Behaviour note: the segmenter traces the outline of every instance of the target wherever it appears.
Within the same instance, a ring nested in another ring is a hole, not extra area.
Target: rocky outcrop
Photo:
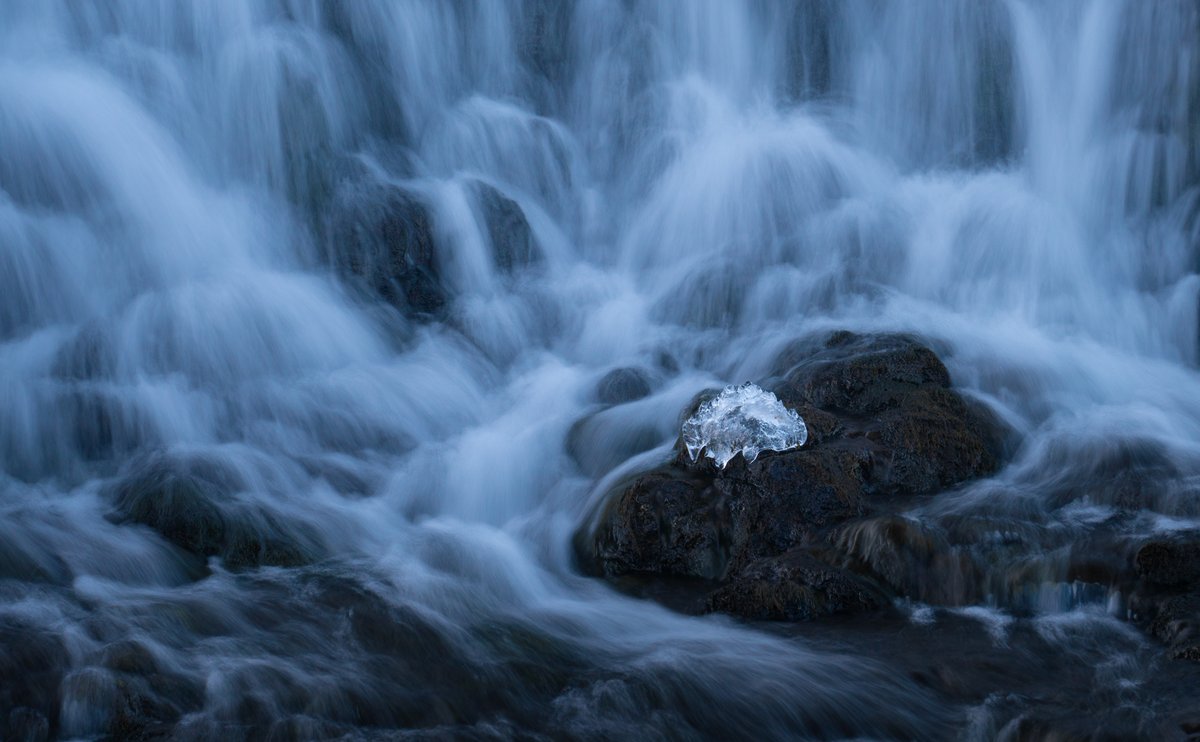
[[[780,358],[780,375],[772,387],[785,405],[800,412],[810,429],[810,441],[801,449],[761,455],[752,463],[737,455],[723,471],[705,459],[694,465],[681,450],[675,460],[624,484],[609,496],[602,511],[576,541],[582,563],[595,573],[612,578],[629,575],[697,578],[708,581],[712,591],[702,601],[704,609],[760,618],[795,620],[878,607],[889,596],[906,592],[906,577],[893,568],[893,559],[934,562],[938,535],[921,533],[901,533],[893,553],[863,552],[847,525],[894,512],[914,495],[929,495],[996,470],[1005,456],[1010,433],[988,409],[952,390],[947,370],[934,352],[914,338],[901,335],[864,336],[841,332],[788,349]],[[895,522],[882,530],[905,531]]]

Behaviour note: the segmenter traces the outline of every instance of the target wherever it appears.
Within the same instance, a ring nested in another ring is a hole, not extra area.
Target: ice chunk
[[[800,447],[806,442],[808,434],[806,424],[795,411],[787,409],[776,396],[752,383],[746,383],[740,386],[728,386],[717,396],[701,404],[697,412],[685,421],[682,430],[682,440],[693,463],[703,454],[713,459],[722,470],[740,451],[748,462],[754,461],[762,450],[782,451]]]

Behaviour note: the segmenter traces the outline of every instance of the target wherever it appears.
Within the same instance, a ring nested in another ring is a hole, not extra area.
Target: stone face
[[[516,269],[532,265],[540,259],[541,255],[524,212],[518,203],[505,196],[494,187],[481,181],[474,181],[470,187],[477,201],[491,245],[496,266],[502,271],[510,273]]]
[[[653,473],[638,479],[623,492],[595,538],[596,565],[606,577],[634,573],[650,573],[673,576],[690,576],[714,579],[722,574],[726,559],[721,537],[729,531],[717,492],[686,480],[659,473]]]
[[[1178,659],[1200,661],[1200,533],[1192,530],[1153,539],[1143,544],[1138,550],[1133,560],[1139,582],[1130,602],[1132,616],[1146,631],[1165,645],[1170,655]]]
[[[786,402],[798,403],[802,401],[821,409],[855,415],[865,415],[896,407],[904,395],[922,386],[950,387],[949,373],[934,352],[909,336],[901,335],[864,336],[846,332],[838,332],[830,335],[821,348],[801,359],[788,373],[776,392]],[[785,364],[789,358],[780,360]]]
[[[905,392],[897,406],[880,415],[879,440],[886,452],[880,456],[886,465],[880,468],[878,481],[888,489],[905,494],[934,493],[958,483],[997,470],[999,461],[997,421],[949,389],[938,387],[925,387]]]
[[[0,735],[4,739],[50,739],[58,737],[58,723],[59,689],[69,661],[68,650],[57,635],[24,621],[0,616]]]
[[[1152,585],[1167,587],[1182,587],[1200,584],[1200,532],[1189,532],[1174,537],[1154,540],[1141,547],[1135,558],[1136,567],[1141,578]]]
[[[436,250],[432,209],[419,195],[398,185],[361,178],[344,182],[335,194],[329,228],[330,261],[344,279],[406,312],[425,317],[440,312],[448,301],[441,281]]]
[[[797,621],[814,619],[827,615],[876,609],[886,603],[886,595],[875,586],[850,572],[824,563],[799,550],[776,557],[756,561],[709,595],[706,604],[707,610],[729,613],[752,619]]]
[[[604,576],[638,575],[702,578],[716,583],[705,603],[708,609],[751,617],[793,620],[877,607],[887,595],[925,595],[955,601],[968,589],[960,584],[943,596],[931,582],[941,575],[969,572],[941,534],[886,517],[907,497],[933,494],[996,470],[1003,459],[1008,431],[987,409],[951,390],[948,372],[933,351],[906,335],[860,336],[845,332],[798,344],[782,355],[783,380],[773,388],[782,401],[801,413],[813,434],[802,449],[763,453],[750,464],[739,454],[722,470],[705,461],[692,463],[678,445],[675,459],[616,490],[592,530],[575,540],[584,566]],[[683,412],[684,419],[713,394],[704,391]],[[875,525],[855,530],[852,525],[880,515]]]

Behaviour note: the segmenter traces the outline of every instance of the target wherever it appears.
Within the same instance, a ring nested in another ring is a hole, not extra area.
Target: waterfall
[[[580,575],[572,558],[571,535],[611,481],[667,454],[686,404],[702,389],[761,379],[789,341],[827,329],[916,332],[936,343],[956,385],[1010,422],[1024,443],[996,477],[944,494],[914,517],[943,518],[981,512],[1046,533],[1070,528],[1050,505],[1066,479],[1109,476],[1112,456],[1151,457],[1173,473],[1171,489],[1138,515],[1131,534],[1200,525],[1200,11],[1191,0],[871,0],[635,2],[608,0],[113,1],[11,0],[0,9],[0,429],[0,644],[27,647],[46,672],[0,694],[0,736],[98,737],[118,727],[135,687],[141,715],[189,737],[334,737],[353,729],[421,728],[450,736],[940,738],[970,727],[967,711],[848,641],[778,634],[722,618],[685,616]],[[595,385],[615,369],[634,369],[644,395],[613,407],[597,402]],[[1080,602],[1050,590],[1038,610],[1061,622]],[[1091,631],[1130,641],[1107,615]],[[1060,625],[1063,645],[1085,640]]]

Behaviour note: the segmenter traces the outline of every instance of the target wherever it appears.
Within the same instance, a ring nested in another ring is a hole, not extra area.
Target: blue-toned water
[[[186,738],[341,737],[413,729],[450,737],[655,737],[988,738],[994,705],[948,701],[878,654],[713,618],[685,617],[579,574],[570,538],[605,489],[601,478],[653,462],[676,438],[680,412],[699,389],[761,378],[790,340],[825,329],[916,331],[935,343],[958,385],[993,407],[1024,439],[1014,461],[994,478],[938,499],[922,518],[988,511],[1004,528],[1084,536],[1119,505],[1100,497],[1061,503],[1062,482],[1104,476],[1113,452],[1152,450],[1172,476],[1127,526],[1131,534],[1195,525],[1200,513],[1200,7],[1189,0],[754,1],[495,0],[92,2],[10,0],[0,5],[0,633],[12,668],[47,668],[0,694],[0,732],[88,739],[127,730]],[[984,606],[1033,605],[1066,652],[1110,634],[1115,663],[1098,685],[1142,682],[1135,653],[1149,651],[1104,596],[1078,596],[1049,561],[1015,584],[1002,562]],[[121,497],[133,479],[184,470],[221,490],[223,519],[248,533],[249,561],[191,559],[164,533],[130,521]],[[403,193],[426,206],[434,284],[372,284],[389,267],[349,257],[347,242],[381,193]],[[593,389],[608,371],[643,368],[648,397],[608,409],[569,450],[571,426],[599,408]],[[527,228],[531,260],[496,258],[507,233],[492,228],[496,207]],[[111,659],[134,645],[144,668]]]

